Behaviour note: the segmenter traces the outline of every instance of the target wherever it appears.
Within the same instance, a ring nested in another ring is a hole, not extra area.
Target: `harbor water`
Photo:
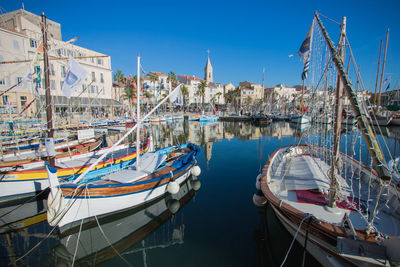
[[[260,127],[247,122],[218,122],[206,123],[182,121],[177,123],[164,123],[148,124],[148,129],[152,132],[156,148],[161,148],[180,143],[190,142],[200,145],[202,152],[197,161],[202,171],[197,180],[193,179],[183,184],[177,195],[169,195],[133,209],[94,220],[61,235],[56,229],[49,226],[46,220],[46,201],[42,199],[0,206],[1,225],[7,224],[6,219],[18,222],[12,228],[3,226],[0,237],[0,266],[69,266],[73,265],[130,266],[279,266],[285,258],[293,238],[278,221],[270,207],[258,208],[253,204],[252,197],[255,192],[255,179],[272,153],[280,147],[298,143],[301,136],[301,143],[313,138],[318,141],[319,135],[308,136],[297,127],[286,122],[273,123]],[[295,241],[286,261],[286,266],[300,266],[305,256],[305,266],[319,266],[318,262],[307,253],[299,243]],[[400,130],[393,128],[386,128],[378,134],[378,141],[387,143],[386,160],[391,155],[398,155]],[[367,161],[365,144],[358,146],[349,141],[357,139],[360,133],[350,128],[342,133],[342,150],[351,149],[356,155],[361,154]]]

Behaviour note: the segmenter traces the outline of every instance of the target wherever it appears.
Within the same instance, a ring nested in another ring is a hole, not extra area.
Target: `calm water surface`
[[[291,236],[277,220],[270,206],[259,210],[253,205],[252,198],[255,191],[255,179],[271,153],[280,147],[298,142],[301,131],[286,123],[277,123],[264,127],[257,127],[247,123],[190,123],[186,122],[171,124],[156,124],[151,127],[157,148],[184,142],[192,142],[202,146],[202,152],[198,159],[202,172],[197,181],[191,180],[184,184],[178,194],[158,199],[144,206],[100,219],[84,225],[80,235],[78,231],[60,235],[49,226],[45,220],[45,201],[25,203],[15,215],[15,220],[30,217],[30,222],[35,224],[17,231],[0,234],[0,265],[59,266],[82,265],[121,266],[125,265],[142,266],[280,266],[292,240]],[[349,129],[343,133],[342,145],[357,155],[361,153],[365,160],[368,154],[364,145],[352,145],[350,141],[359,137],[359,133]],[[378,138],[381,142],[385,139],[391,151],[385,153],[388,159],[390,154],[398,155],[398,129],[387,129]],[[300,266],[303,256],[303,249],[296,241],[287,261],[287,266]],[[319,266],[311,256],[306,255],[306,266]],[[16,264],[11,263],[25,254],[36,245],[38,247]],[[320,141],[319,134],[302,141]],[[1,207],[1,215],[14,207]]]

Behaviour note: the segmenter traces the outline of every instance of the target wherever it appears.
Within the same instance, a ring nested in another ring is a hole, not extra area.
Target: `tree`
[[[219,92],[217,93],[216,94],[217,98],[218,96],[218,101],[220,104],[220,97],[222,94],[223,93]]]
[[[153,90],[155,94],[156,99],[154,100],[157,102],[158,101],[157,97],[158,99],[158,91],[156,90],[155,83],[159,81],[159,80],[158,76],[154,75],[151,75],[150,77],[150,81],[153,82]],[[156,102],[155,104],[156,105],[157,103]]]
[[[181,91],[183,99],[183,106],[186,106],[186,98],[189,93],[188,89],[189,88],[184,85],[182,85],[180,89],[181,89]]]
[[[124,82],[124,76],[121,70],[118,69],[114,74],[113,81],[114,79],[114,81],[119,83]]]
[[[175,88],[177,85],[177,80],[176,76],[174,72],[170,71],[168,74],[168,80],[171,84],[172,88],[171,89]]]
[[[136,95],[136,89],[132,83],[130,82],[128,82],[128,83],[124,89],[123,96],[123,98],[128,100],[129,102],[130,107],[131,111],[131,117],[133,117],[133,99],[135,99]]]
[[[207,86],[207,82],[204,80],[202,80],[198,86],[197,95],[201,97],[201,104],[203,110],[204,98],[205,94],[205,90]]]

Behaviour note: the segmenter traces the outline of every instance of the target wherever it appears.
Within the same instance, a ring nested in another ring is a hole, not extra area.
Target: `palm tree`
[[[205,90],[207,86],[207,82],[204,80],[202,80],[198,86],[197,95],[201,97],[201,105],[203,111],[204,98],[205,94]]]
[[[170,71],[168,74],[168,80],[171,84],[172,88],[171,89],[176,87],[177,85],[177,80],[176,76],[174,72]]]
[[[218,96],[218,101],[220,104],[220,97],[222,94],[223,93],[219,92],[217,93],[216,94],[217,98]]]
[[[237,114],[239,109],[240,103],[241,91],[239,85],[233,92],[233,98],[235,102],[235,111]]]
[[[153,89],[155,96],[156,99],[155,100],[157,103],[158,99],[157,99],[158,97],[158,92],[155,87],[155,83],[159,81],[159,80],[158,76],[154,75],[151,75],[150,77],[150,81],[154,82],[153,83]],[[155,104],[156,106],[156,102]]]
[[[136,96],[136,92],[135,88],[132,83],[128,83],[124,89],[123,98],[128,100],[129,101],[129,105],[131,110],[131,117],[133,117],[133,107],[132,103]]]
[[[147,91],[144,91],[144,97],[146,100],[146,113],[147,111],[148,100],[152,98],[153,97],[151,93]]]
[[[184,85],[182,85],[180,89],[181,89],[181,91],[183,99],[183,105],[185,108],[186,104],[186,96],[189,94],[188,87],[187,87]]]
[[[124,81],[124,76],[121,70],[118,69],[114,74],[113,79],[114,81],[119,83]]]

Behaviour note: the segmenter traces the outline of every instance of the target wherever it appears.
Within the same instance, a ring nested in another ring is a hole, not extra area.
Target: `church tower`
[[[207,54],[208,52],[208,57],[206,65],[204,71],[204,80],[206,80],[208,82],[213,82],[213,71],[209,56],[210,51],[208,49]]]

